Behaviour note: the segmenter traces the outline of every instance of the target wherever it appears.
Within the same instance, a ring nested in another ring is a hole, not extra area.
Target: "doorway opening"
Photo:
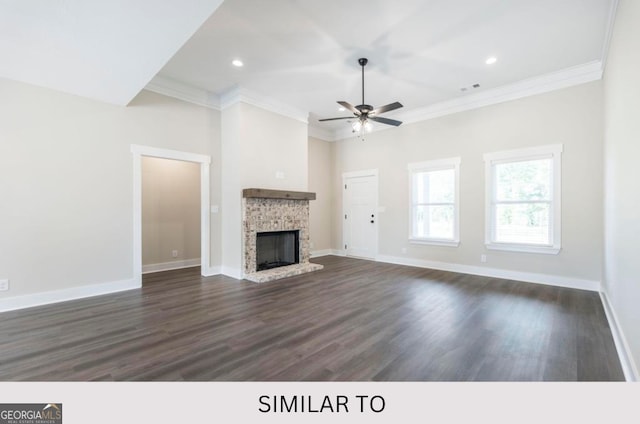
[[[201,266],[200,219],[200,168],[198,163],[177,160],[142,156],[142,274]]]
[[[132,145],[131,150],[133,157],[133,243],[133,274],[138,286],[142,286],[143,259],[143,162],[151,163],[148,158],[166,159],[199,165],[199,201],[195,202],[198,209],[196,216],[199,221],[199,233],[200,273],[204,276],[212,275],[210,264],[210,216],[209,212],[210,174],[210,164],[211,160],[209,156],[137,145]],[[175,253],[178,258],[180,254],[180,248],[168,248],[169,255],[173,258]],[[193,244],[191,243],[188,251],[194,251]],[[163,251],[167,250],[167,246],[159,248]],[[186,265],[189,263],[184,261],[182,265]],[[177,265],[181,265],[176,258]],[[182,253],[187,253],[185,248]],[[151,271],[154,268],[146,268]],[[174,253],[175,249],[179,252]]]

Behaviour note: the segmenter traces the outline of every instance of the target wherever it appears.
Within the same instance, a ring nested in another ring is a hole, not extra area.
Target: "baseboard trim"
[[[631,351],[626,338],[617,318],[617,315],[607,295],[604,291],[600,291],[600,296],[603,306],[612,334],[618,355],[625,377],[626,381],[632,382],[636,382],[640,381],[640,374],[631,354]]]
[[[216,267],[211,267],[207,270],[205,272],[204,276],[211,276],[220,275],[221,273],[221,267],[219,266],[214,266]]]
[[[180,269],[185,268],[199,266],[201,265],[201,258],[196,258],[194,259],[180,260],[154,264],[143,265],[142,270],[142,274],[172,270]]]
[[[240,269],[232,267],[229,267],[223,266],[221,267],[220,268],[220,274],[239,280],[243,280],[243,274]]]
[[[59,290],[38,293],[2,299],[0,299],[0,312],[5,312],[56,303],[113,293],[140,288],[142,286],[134,279],[124,280],[92,285],[88,285]]]
[[[314,258],[331,255],[333,254],[334,250],[330,249],[323,249],[321,250],[311,251],[310,254],[310,258]]]
[[[535,273],[524,272],[494,268],[483,267],[417,259],[411,258],[406,258],[383,255],[377,255],[376,260],[381,262],[447,271],[453,272],[498,278],[541,284],[600,292],[601,285],[599,281],[580,279],[569,277]]]

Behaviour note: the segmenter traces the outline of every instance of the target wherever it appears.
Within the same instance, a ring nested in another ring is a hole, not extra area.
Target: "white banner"
[[[631,383],[247,383],[136,382],[52,383],[0,383],[0,404],[62,404],[63,424],[163,423],[215,423],[228,422],[251,423],[386,423],[402,420],[403,424],[431,422],[444,423],[571,423],[637,422],[637,402],[640,397],[640,385]],[[9,422],[0,418],[0,424]]]

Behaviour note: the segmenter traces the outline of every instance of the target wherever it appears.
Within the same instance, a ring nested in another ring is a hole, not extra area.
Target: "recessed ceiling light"
[[[244,65],[242,61],[238,59],[234,59],[232,62],[232,66],[233,65],[236,67],[242,67]]]
[[[338,110],[338,111],[342,111],[340,112],[347,110],[343,107],[339,107]]]
[[[497,59],[496,57],[491,57],[487,58],[487,59],[485,63],[488,65],[491,65],[495,63],[496,63]]]

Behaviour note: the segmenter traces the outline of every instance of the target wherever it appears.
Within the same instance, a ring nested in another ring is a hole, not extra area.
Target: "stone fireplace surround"
[[[243,262],[244,278],[250,281],[262,283],[318,270],[323,268],[322,265],[310,263],[309,230],[309,200],[315,200],[315,193],[261,189],[250,188],[243,190],[242,212],[243,228]],[[261,232],[284,231],[299,230],[299,264],[292,265],[261,271],[256,271],[256,233]]]

